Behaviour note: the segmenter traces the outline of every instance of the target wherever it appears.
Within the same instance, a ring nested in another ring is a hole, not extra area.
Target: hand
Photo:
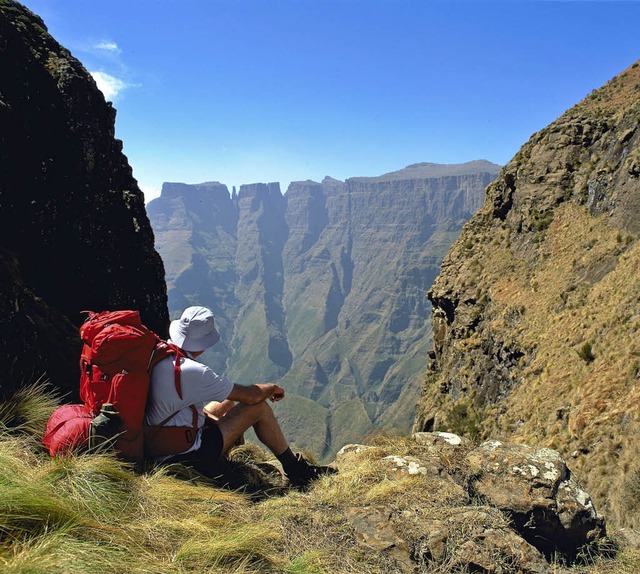
[[[250,405],[259,403],[268,399],[273,402],[277,402],[283,399],[285,395],[284,390],[275,383],[263,383],[259,384],[253,384],[249,386],[234,384],[233,388],[227,400],[234,401]]]
[[[273,385],[277,388],[275,388],[273,394],[268,398],[273,402],[277,402],[283,399],[285,395],[285,391],[280,387],[276,385]]]
[[[285,391],[281,387],[274,383],[267,383],[265,384],[257,385],[262,388],[265,398],[273,402],[277,402],[283,399],[285,395]]]

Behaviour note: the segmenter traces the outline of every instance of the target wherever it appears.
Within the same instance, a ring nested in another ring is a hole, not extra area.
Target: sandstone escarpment
[[[178,315],[187,304],[207,304],[214,309],[221,325],[222,342],[207,355],[207,362],[241,384],[276,379],[288,392],[287,400],[277,405],[279,418],[298,446],[329,457],[332,449],[360,438],[377,427],[409,431],[424,367],[424,356],[430,341],[429,304],[425,295],[438,271],[441,260],[464,223],[483,204],[484,190],[499,168],[484,160],[456,166],[421,164],[375,178],[293,182],[283,197],[277,184],[244,185],[231,197],[223,186],[213,183],[196,185],[164,184],[162,196],[147,206],[166,268],[171,312]]]
[[[13,0],[1,0],[0,5],[0,205],[0,246],[3,251],[0,333],[0,388],[3,395],[45,373],[55,385],[65,390],[76,390],[79,341],[76,330],[85,309],[139,308],[147,325],[165,335],[168,321],[163,264],[153,246],[153,235],[145,210],[143,197],[122,150],[122,143],[114,137],[115,110],[104,98],[90,75],[75,58],[49,35],[42,20]]]
[[[443,262],[442,271],[428,295],[433,304],[434,347],[415,428],[453,430],[477,436],[508,437],[556,448],[569,458],[602,509],[620,524],[640,524],[637,486],[640,475],[638,435],[640,431],[640,284],[638,280],[640,213],[640,66],[635,64],[530,139],[487,190],[486,206],[469,222]]]

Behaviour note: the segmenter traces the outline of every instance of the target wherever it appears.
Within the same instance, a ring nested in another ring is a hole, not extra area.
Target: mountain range
[[[158,248],[165,264],[170,314],[176,317],[187,305],[200,304],[213,308],[221,329],[222,341],[206,356],[207,362],[233,380],[245,384],[275,379],[287,390],[288,398],[277,406],[278,418],[297,446],[311,451],[317,456],[329,456],[346,443],[355,441],[377,428],[406,433],[411,427],[430,340],[430,305],[425,296],[439,270],[441,260],[467,220],[482,206],[485,186],[496,177],[500,166],[481,160],[458,165],[418,164],[377,177],[359,177],[341,181],[327,177],[321,182],[293,182],[284,195],[277,183],[244,185],[236,192],[217,182],[192,185],[165,182],[161,196],[146,205]]]

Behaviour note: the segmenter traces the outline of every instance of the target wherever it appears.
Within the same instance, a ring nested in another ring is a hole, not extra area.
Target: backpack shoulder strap
[[[174,366],[174,375],[176,390],[180,398],[182,398],[181,375],[181,359],[187,357],[186,352],[179,347],[171,343],[159,339],[151,354],[147,368],[148,373],[162,360],[171,355],[175,355]]]
[[[174,378],[176,391],[180,399],[182,399],[181,372],[180,362],[182,358],[187,358],[186,353],[179,347],[171,343],[165,341],[159,340],[151,355],[147,371],[150,372],[153,367],[161,360],[171,355],[175,355],[174,368]],[[192,412],[192,427],[197,429],[198,423],[198,411],[195,405],[188,406]],[[176,411],[156,426],[162,427],[180,411]]]
[[[187,357],[186,353],[179,347],[174,344],[168,342],[161,339],[158,339],[155,346],[152,351],[147,366],[147,372],[150,373],[153,368],[162,360],[170,355],[175,355],[177,359]],[[179,360],[175,362],[179,364]]]

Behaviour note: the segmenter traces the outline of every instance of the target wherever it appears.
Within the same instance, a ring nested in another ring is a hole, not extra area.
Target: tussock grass
[[[42,377],[34,383],[21,388],[16,394],[4,401],[0,402],[0,429],[11,432],[20,432],[32,436],[41,437],[44,433],[47,421],[51,413],[58,405],[60,401],[59,393],[48,387],[48,381]]]
[[[46,532],[60,528],[83,527],[91,527],[90,523],[78,509],[63,499],[55,495],[52,496],[53,490],[48,482],[39,479],[39,474],[42,467],[40,462],[30,450],[33,441],[23,438],[17,438],[4,431],[0,433],[0,539],[20,539],[29,534]]]
[[[0,552],[0,570],[5,574],[48,574],[55,573],[84,574],[104,572],[112,572],[121,574],[145,571],[136,568],[138,559],[132,557],[128,547],[115,545],[113,540],[97,543],[93,540],[80,538],[68,528],[62,528],[38,537],[27,537],[15,541],[6,552]]]
[[[42,469],[38,482],[51,488],[62,498],[74,501],[77,505],[80,512],[96,520],[111,522],[134,516],[138,510],[138,493],[139,483],[128,467],[106,454],[101,455],[65,457],[56,459]]]
[[[279,534],[274,531],[266,531],[261,523],[246,524],[229,521],[224,521],[214,530],[208,530],[204,537],[191,537],[180,547],[175,556],[176,563],[182,565],[191,571],[201,571],[213,568],[254,568],[259,571],[272,570],[280,560],[276,550],[278,544]]]
[[[211,480],[170,467],[158,467],[141,474],[107,454],[70,456],[52,461],[25,426],[0,431],[0,571],[4,574],[104,574],[278,573],[289,574],[385,574],[399,570],[390,552],[376,550],[362,543],[352,520],[361,510],[383,508],[391,517],[389,526],[416,545],[435,528],[448,528],[450,554],[442,564],[425,563],[423,571],[460,572],[454,555],[474,532],[474,520],[498,529],[506,528],[505,518],[494,510],[475,507],[455,480],[437,480],[437,475],[464,475],[463,452],[434,447],[426,451],[411,440],[376,436],[372,445],[340,463],[341,473],[322,478],[306,493],[278,488],[260,498],[217,486]],[[631,549],[623,550],[617,571],[611,562],[599,560],[579,574],[632,573],[640,564],[640,552]],[[410,457],[420,454],[429,471],[426,475],[398,474],[384,457],[390,455]],[[245,464],[257,468],[274,463],[271,456],[249,443],[234,450],[235,465]]]

